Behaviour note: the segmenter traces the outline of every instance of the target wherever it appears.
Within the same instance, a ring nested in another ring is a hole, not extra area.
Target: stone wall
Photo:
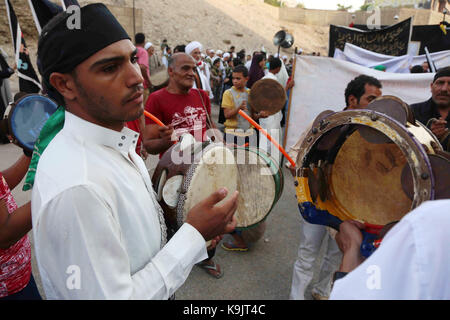
[[[352,13],[342,11],[322,10],[291,8],[279,8],[279,19],[283,21],[295,22],[296,23],[310,25],[327,26],[331,24],[336,25],[348,25],[352,22],[355,24],[367,24],[368,19],[375,13],[371,13],[360,11]],[[430,10],[401,8],[383,8],[380,13],[381,21],[381,25],[391,25],[404,20],[412,16],[414,17],[413,25],[423,25],[438,24],[442,19],[442,14]],[[399,20],[395,20],[395,16],[399,16]],[[353,14],[355,18],[352,17]]]

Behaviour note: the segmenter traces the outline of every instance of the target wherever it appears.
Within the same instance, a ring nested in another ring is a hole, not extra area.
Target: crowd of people
[[[247,53],[243,50],[236,52],[233,46],[227,52],[205,48],[197,40],[171,49],[165,39],[161,45],[161,63],[167,68],[168,82],[161,88],[155,89],[151,81],[152,72],[161,66],[153,45],[140,33],[131,38],[107,8],[100,3],[82,7],[84,37],[72,37],[74,31],[66,28],[67,13],[58,14],[43,30],[38,45],[39,70],[46,93],[62,106],[45,124],[33,154],[27,152],[11,167],[0,174],[0,299],[41,299],[30,270],[31,248],[27,234],[32,229],[37,263],[46,299],[171,299],[196,265],[216,279],[223,277],[225,267],[216,262],[216,248],[227,233],[232,236],[221,245],[227,251],[247,252],[253,246],[243,231],[237,231],[235,214],[239,199],[238,191],[222,202],[230,192],[224,188],[214,190],[188,212],[185,221],[178,230],[168,230],[144,160],[149,154],[162,156],[186,132],[203,142],[209,139],[231,141],[237,145],[246,145],[256,134],[259,147],[271,153],[271,144],[237,114],[241,110],[267,130],[280,131],[274,138],[280,140],[285,115],[283,110],[273,114],[253,109],[248,100],[252,87],[261,79],[273,79],[287,92],[296,87],[291,72],[292,59],[262,51]],[[395,226],[376,253],[364,261],[359,250],[362,240],[361,225],[353,221],[344,221],[335,239],[323,227],[303,221],[300,230],[300,247],[294,267],[290,299],[303,299],[314,274],[314,266],[323,240],[328,242],[328,249],[321,265],[318,285],[312,290],[316,300],[329,298],[334,276],[336,282],[330,298],[449,299],[450,293],[445,280],[450,261],[444,246],[435,246],[437,242],[448,243],[448,233],[433,231],[435,226],[445,231],[450,222],[448,217],[449,199],[423,204]],[[449,151],[450,66],[437,72],[431,84],[430,100],[411,106],[415,117],[433,132],[445,150]],[[364,109],[370,102],[382,95],[383,84],[372,76],[360,75],[350,82],[344,93],[346,104],[344,110]],[[392,272],[380,291],[365,287],[364,266],[377,265],[387,271],[395,263],[401,265],[400,274]],[[11,192],[28,171],[35,173],[31,201],[18,209]],[[221,109],[219,119],[211,119],[212,101]],[[160,120],[163,126],[143,116],[144,109]],[[266,222],[261,222],[258,226],[259,235],[252,241],[258,241],[264,233]],[[71,282],[66,278],[78,270],[80,278]],[[414,252],[407,254],[401,249],[405,242]],[[293,158],[298,151],[300,142],[290,150]],[[214,138],[205,134],[209,129],[216,129]],[[223,124],[223,129],[218,129],[217,123]],[[420,232],[424,237],[414,237]]]

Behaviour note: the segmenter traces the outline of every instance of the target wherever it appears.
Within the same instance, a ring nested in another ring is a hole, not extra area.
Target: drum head
[[[19,100],[12,109],[9,118],[9,123],[12,135],[16,138],[20,146],[31,151],[34,149],[34,145],[39,136],[40,132],[48,119],[57,110],[58,106],[54,101],[46,97],[39,95],[28,95]]]
[[[286,94],[284,88],[276,80],[270,79],[261,79],[253,85],[249,95],[249,103],[252,109],[258,111],[267,111],[272,115],[283,109],[286,102]]]
[[[407,161],[399,147],[393,143],[371,143],[362,137],[359,131],[355,131],[344,143],[338,153],[331,171],[331,192],[340,204],[357,219],[371,224],[382,225],[399,220],[410,211],[412,201],[407,196],[403,190],[401,182],[402,171]],[[377,133],[386,138],[382,133]]]
[[[239,179],[238,184],[238,189],[240,193],[238,206],[235,216],[237,220],[237,227],[242,229],[254,226],[265,219],[271,211],[281,195],[284,183],[283,176],[281,169],[273,159],[266,153],[260,149],[248,148],[235,148],[234,153],[236,159]]]
[[[237,182],[238,178],[238,173],[236,163],[232,152],[227,148],[221,145],[212,145],[204,149],[199,162],[190,166],[189,170],[185,173],[177,208],[177,218],[183,220],[177,222],[180,226],[185,219],[188,213],[193,207],[213,193],[224,187],[228,189],[228,193],[227,197],[217,204],[220,205],[229,199],[238,188]]]

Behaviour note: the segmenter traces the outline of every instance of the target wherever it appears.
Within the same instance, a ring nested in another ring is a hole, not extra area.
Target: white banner
[[[348,83],[356,77],[363,74],[375,77],[382,83],[382,94],[396,96],[410,104],[426,101],[431,97],[430,85],[434,77],[433,73],[409,74],[387,73],[364,67],[355,64],[326,57],[302,56],[297,56],[295,75],[295,84],[293,91],[287,135],[286,151],[297,143],[303,131],[307,129],[315,118],[324,110],[342,111],[346,106],[344,93]]]
[[[378,65],[383,65],[387,67],[387,72],[402,73],[409,73],[409,66],[421,65],[422,63],[427,61],[425,55],[413,56],[406,55],[398,57],[390,56],[377,53],[364,49],[349,43],[346,43],[343,53],[342,51],[335,53],[335,58],[346,61],[352,62],[367,67],[372,68]],[[431,57],[436,66],[437,70],[450,65],[450,50],[432,53],[431,52]]]

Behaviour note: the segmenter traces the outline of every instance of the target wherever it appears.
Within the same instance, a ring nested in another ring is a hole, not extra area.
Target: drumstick
[[[165,126],[159,119],[149,112],[144,110],[144,115],[152,120],[157,124],[162,127],[166,127]]]
[[[239,110],[239,114],[243,117],[263,134],[267,137],[270,142],[277,148],[279,149],[279,150],[286,158],[289,161],[293,168],[297,167],[295,163],[292,159],[287,153],[267,132],[260,126],[250,117],[242,110]]]
[[[152,120],[158,125],[161,127],[165,127],[164,123],[163,123],[155,116],[149,112],[145,110],[144,111],[144,115]],[[173,141],[173,144],[175,144],[179,141]]]

